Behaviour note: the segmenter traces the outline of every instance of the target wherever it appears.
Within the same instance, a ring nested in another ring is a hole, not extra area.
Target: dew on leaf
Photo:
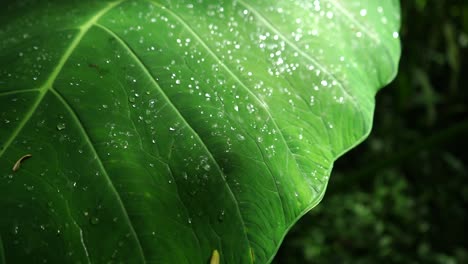
[[[16,235],[19,233],[19,229],[18,225],[15,225],[13,228],[12,232],[15,236]]]
[[[59,123],[58,125],[57,123],[56,129],[60,131],[65,129],[66,128],[66,124],[64,123]]]
[[[361,9],[360,12],[361,17],[362,16],[366,16],[367,14],[367,10],[365,9]]]
[[[91,217],[90,222],[92,225],[96,225],[99,224],[99,220],[100,221],[98,217]]]
[[[223,211],[222,209],[218,215],[218,219],[220,222],[224,221],[225,213],[224,209]]]

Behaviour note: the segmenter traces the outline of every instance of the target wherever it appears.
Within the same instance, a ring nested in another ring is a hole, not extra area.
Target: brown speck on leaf
[[[88,65],[90,68],[94,68],[98,70],[99,70],[99,66],[98,65],[93,63],[89,63]]]
[[[15,172],[19,169],[22,162],[27,159],[33,156],[31,154],[27,154],[18,159],[18,160],[14,165],[12,169],[14,173]]]

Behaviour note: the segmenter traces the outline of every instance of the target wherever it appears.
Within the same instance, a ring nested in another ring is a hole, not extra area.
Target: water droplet
[[[90,223],[93,225],[97,225],[99,222],[99,218],[95,217],[93,217],[90,219]]]
[[[17,235],[19,233],[19,229],[18,225],[15,225],[13,228],[13,234]]]
[[[218,216],[218,220],[221,222],[224,220],[225,212],[226,211],[222,210],[221,211]]]
[[[66,127],[65,123],[59,123],[58,125],[57,123],[56,129],[60,131],[65,129]]]
[[[209,171],[211,167],[209,164],[204,164],[203,166],[203,170],[204,169],[207,171]]]
[[[134,96],[129,96],[128,101],[131,103],[135,103],[136,99]]]

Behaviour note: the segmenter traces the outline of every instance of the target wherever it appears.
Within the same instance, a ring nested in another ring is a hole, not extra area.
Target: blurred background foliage
[[[273,263],[468,263],[468,162],[467,158],[468,114],[466,90],[468,81],[468,0],[401,0],[403,24],[401,31],[403,50],[399,74],[394,82],[379,93],[376,98],[376,112],[372,133],[366,141],[337,161],[323,201],[295,225],[285,239]]]

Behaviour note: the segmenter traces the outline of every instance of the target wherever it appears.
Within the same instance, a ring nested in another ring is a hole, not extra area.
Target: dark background
[[[285,239],[274,261],[281,264],[298,263],[468,263],[468,221],[468,162],[467,158],[468,114],[466,89],[468,81],[468,0],[401,0],[403,22],[401,33],[403,50],[398,77],[392,84],[380,91],[376,98],[376,112],[372,133],[365,142],[339,159],[336,163],[323,201],[295,225]]]

